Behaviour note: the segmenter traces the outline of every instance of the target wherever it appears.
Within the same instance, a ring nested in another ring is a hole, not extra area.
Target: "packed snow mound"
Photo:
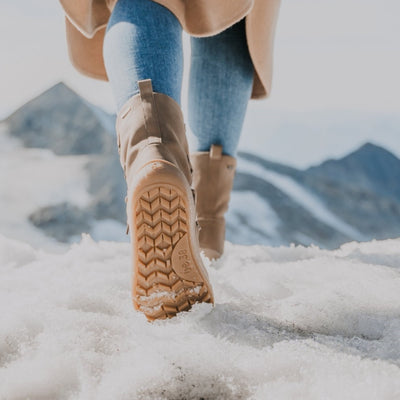
[[[293,399],[400,399],[400,239],[348,244],[335,251],[328,251],[313,247],[272,247],[227,245],[225,256],[208,267],[216,298],[216,305],[201,304],[174,319],[150,323],[132,308],[130,297],[130,249],[127,243],[96,242],[86,235],[79,244],[72,245],[65,254],[52,254],[0,236],[0,399],[94,399],[99,400],[158,399],[179,400]]]

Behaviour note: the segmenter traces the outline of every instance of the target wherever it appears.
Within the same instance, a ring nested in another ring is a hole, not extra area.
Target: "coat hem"
[[[214,36],[222,32],[234,24],[238,22],[247,16],[251,11],[254,5],[247,6],[242,9],[236,14],[228,19],[225,20],[219,24],[219,27],[205,33],[197,33],[188,29],[187,25],[183,24],[181,20],[177,15],[179,15],[179,9],[169,5],[165,5],[155,0],[158,4],[162,5],[171,11],[176,17],[179,21],[183,30],[190,35],[194,37],[205,37]]]
[[[245,19],[246,40],[253,68],[253,81],[250,99],[261,99],[269,97],[271,89],[272,72],[271,55],[272,49],[263,47],[253,26],[255,22],[262,18],[260,11],[267,10],[269,17],[268,22],[275,31],[276,19],[273,14],[277,14],[280,0],[271,0],[271,5],[267,7],[263,2],[261,8],[257,0],[242,0],[246,4],[237,11],[235,7],[241,4],[234,4],[235,10],[231,10],[231,15],[227,17],[221,10],[219,6],[216,7],[216,14],[208,20],[196,20],[192,9],[188,10],[179,6],[186,0],[160,0],[151,0],[164,7],[174,14],[184,32],[191,36],[199,38],[215,36],[242,20]],[[60,0],[63,9],[70,27],[76,32],[72,31],[71,41],[68,40],[68,50],[71,62],[76,70],[90,78],[109,81],[103,64],[103,60],[100,56],[101,50],[100,40],[104,40],[104,35],[108,24],[107,17],[112,11],[112,6],[119,0],[100,0],[107,1],[108,10],[96,8],[97,14],[87,16],[87,18],[72,18],[73,10],[69,5],[68,0]],[[264,26],[264,31],[268,36],[269,46],[273,47],[273,33],[268,33]],[[269,65],[269,71],[265,72],[265,64]],[[70,11],[71,17],[66,10]],[[267,51],[267,56],[263,53]],[[267,0],[258,0],[262,2]]]
[[[66,17],[67,17],[69,21],[84,37],[88,39],[92,39],[96,34],[96,33],[108,25],[106,23],[95,26],[91,32],[87,31],[77,24],[71,16],[69,15],[62,2],[60,2],[61,6],[62,7]]]

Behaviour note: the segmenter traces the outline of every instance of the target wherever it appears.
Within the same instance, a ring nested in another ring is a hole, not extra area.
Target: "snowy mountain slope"
[[[2,187],[0,194],[0,232],[9,237],[23,239],[36,246],[55,249],[62,247],[60,242],[73,242],[79,239],[82,232],[90,232],[95,238],[111,240],[126,240],[124,211],[125,205],[123,194],[125,186],[121,173],[118,158],[115,153],[115,138],[104,126],[111,127],[110,116],[90,105],[61,82],[26,104],[0,123],[0,149],[1,161],[0,180]]]
[[[370,238],[387,238],[399,236],[400,218],[400,197],[399,193],[400,165],[400,160],[387,150],[371,143],[366,143],[357,150],[338,160],[328,160],[320,165],[305,171],[301,179],[302,184],[314,192],[319,196],[323,196],[325,203],[332,212],[363,233]]]
[[[329,177],[330,180],[338,182],[345,182],[349,185],[356,185],[372,192],[378,192],[383,196],[397,200],[400,198],[400,160],[390,152],[382,148],[377,152],[377,146],[371,143],[366,143],[355,152],[339,160],[327,160],[318,166],[312,167],[307,170],[311,175]]]
[[[289,195],[266,180],[250,174],[240,172],[240,164],[236,174],[234,188],[232,195],[233,202],[237,193],[246,192],[251,192],[256,194],[258,199],[263,199],[266,204],[274,213],[278,218],[272,220],[272,226],[276,226],[276,231],[274,235],[278,240],[271,241],[269,232],[271,227],[271,223],[270,219],[263,219],[258,213],[259,206],[250,198],[245,207],[240,210],[233,210],[229,209],[226,216],[228,226],[227,237],[231,242],[236,242],[236,238],[231,235],[232,230],[231,225],[232,213],[236,214],[234,220],[241,220],[242,222],[239,229],[241,230],[241,237],[251,236],[255,227],[262,236],[260,242],[253,242],[253,244],[282,244],[299,243],[308,245],[313,243],[322,247],[328,246],[333,247],[333,243],[337,244],[342,242],[351,240],[351,238],[342,234],[320,220],[311,212],[302,206]],[[248,225],[249,220],[257,221],[257,224]]]
[[[7,143],[0,149],[4,166],[0,176],[9,189],[1,194],[0,231],[7,236],[27,240],[36,245],[43,241],[43,234],[62,242],[75,242],[82,232],[87,232],[97,239],[126,241],[124,225],[126,221],[124,199],[126,188],[116,148],[114,126],[115,118],[85,101],[63,84],[59,83],[23,106],[0,124],[0,141],[14,144],[9,151]],[[400,236],[400,202],[398,181],[400,176],[400,160],[380,146],[368,144],[341,159],[327,161],[318,166],[303,170],[272,162],[251,153],[240,152],[231,206],[227,216],[227,239],[233,243],[278,245],[294,243],[306,245],[313,244],[327,248],[335,248],[348,241],[392,238]],[[38,196],[43,200],[39,203],[31,200],[31,196],[20,196],[25,190],[24,186],[38,189],[38,194],[32,194],[32,199]],[[13,207],[6,205],[11,196],[25,211],[12,212]],[[71,200],[74,192],[87,196],[84,203]],[[31,232],[41,232],[37,236]],[[25,174],[28,165],[29,173]]]
[[[74,245],[64,254],[52,254],[36,250],[23,243],[0,237],[0,310],[2,317],[0,327],[0,399],[104,399],[189,400],[282,399],[393,400],[400,397],[400,241],[392,240],[360,244],[350,243],[335,251],[298,247],[227,246],[226,254],[220,261],[208,266],[216,297],[215,307],[202,304],[172,320],[148,323],[142,315],[133,311],[130,300],[129,244],[96,242],[86,236],[81,243]]]
[[[369,240],[375,238],[381,239],[397,237],[400,233],[400,198],[397,192],[398,183],[396,183],[400,176],[400,161],[393,154],[379,146],[368,143],[342,159],[328,160],[320,165],[306,170],[300,170],[266,160],[253,154],[241,152],[239,156],[238,170],[258,179],[246,178],[252,182],[248,184],[241,182],[237,186],[242,190],[252,187],[259,192],[262,186],[264,196],[286,225],[290,225],[290,231],[302,236],[309,236],[309,241],[294,237],[293,242],[307,244],[314,243],[327,248],[334,248],[350,240]],[[290,208],[282,209],[282,204],[287,204],[290,199]],[[284,233],[284,237],[292,239],[289,233]],[[295,215],[303,218],[297,221]],[[275,196],[275,201],[270,202]]]
[[[250,162],[244,159],[239,161],[240,163],[240,172],[246,172],[265,180],[272,184],[277,188],[281,190],[291,197],[294,201],[303,207],[308,211],[314,214],[316,218],[335,229],[344,234],[355,239],[363,240],[363,235],[345,222],[341,220],[330,211],[323,202],[323,201],[314,194],[308,191],[300,184],[296,180],[289,176]]]
[[[99,113],[96,108],[92,107],[67,86],[61,82],[53,86],[37,97],[25,104],[7,118],[4,122],[10,135],[17,138],[21,139],[26,147],[51,149],[57,155],[87,154],[103,154],[111,149],[115,143],[112,136],[108,134],[103,121],[99,117]]]
[[[39,210],[53,204],[69,204],[79,209],[85,207],[90,201],[90,195],[87,190],[87,174],[85,174],[84,167],[87,161],[86,156],[72,156],[58,157],[48,149],[36,149],[24,148],[19,141],[7,136],[4,132],[0,132],[0,230],[9,237],[27,241],[36,246],[44,245],[48,248],[57,249],[62,245],[55,239],[45,235],[43,231],[35,227],[30,221],[30,216]],[[80,223],[73,234],[80,234]]]
[[[65,248],[65,243],[79,241],[82,232],[90,232],[96,239],[126,241],[125,228],[125,220],[120,221],[115,217],[116,213],[120,215],[125,206],[122,188],[110,194],[117,183],[110,178],[110,184],[102,188],[100,183],[93,179],[90,173],[92,163],[103,163],[85,155],[74,155],[58,156],[46,149],[23,148],[17,140],[10,149],[10,137],[0,135],[0,232],[12,238],[26,241],[32,245],[54,250]],[[105,171],[102,178],[106,177],[106,166],[104,166]],[[113,199],[120,194],[122,199]],[[93,186],[96,186],[95,192],[93,196]]]

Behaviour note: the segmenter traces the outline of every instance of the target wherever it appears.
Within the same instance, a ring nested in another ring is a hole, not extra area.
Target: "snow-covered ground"
[[[142,315],[133,311],[130,300],[130,250],[128,244],[94,241],[87,236],[64,254],[53,254],[37,250],[21,242],[0,237],[0,400],[32,399],[263,399],[347,399],[380,400],[400,398],[400,239],[360,244],[350,243],[335,251],[324,251],[317,248],[291,247],[227,246],[225,258],[208,266],[216,297],[216,306],[200,305],[172,320],[148,323]]]

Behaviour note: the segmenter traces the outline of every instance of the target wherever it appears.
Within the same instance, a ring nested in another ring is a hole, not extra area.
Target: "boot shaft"
[[[222,154],[222,146],[212,145],[210,152],[199,152],[191,154],[191,161],[193,168],[193,184],[196,194],[196,209],[199,218],[223,218],[228,208],[236,167],[236,158]]]
[[[209,259],[217,259],[223,254],[225,237],[225,220],[224,215],[228,209],[230,195],[233,185],[236,166],[236,158],[222,154],[222,146],[212,145],[210,152],[199,152],[191,155],[191,160],[193,167],[193,184],[196,195],[196,209],[198,221],[200,228],[199,235],[200,247]]]
[[[161,93],[153,92],[151,79],[139,81],[139,93],[131,98],[122,108],[117,117],[116,127],[118,139],[118,146],[121,165],[124,171],[128,186],[140,169],[150,161],[159,160],[171,163],[179,168],[184,174],[190,185],[191,183],[191,169],[188,154],[188,144],[185,131],[184,119],[180,106],[170,97]]]

